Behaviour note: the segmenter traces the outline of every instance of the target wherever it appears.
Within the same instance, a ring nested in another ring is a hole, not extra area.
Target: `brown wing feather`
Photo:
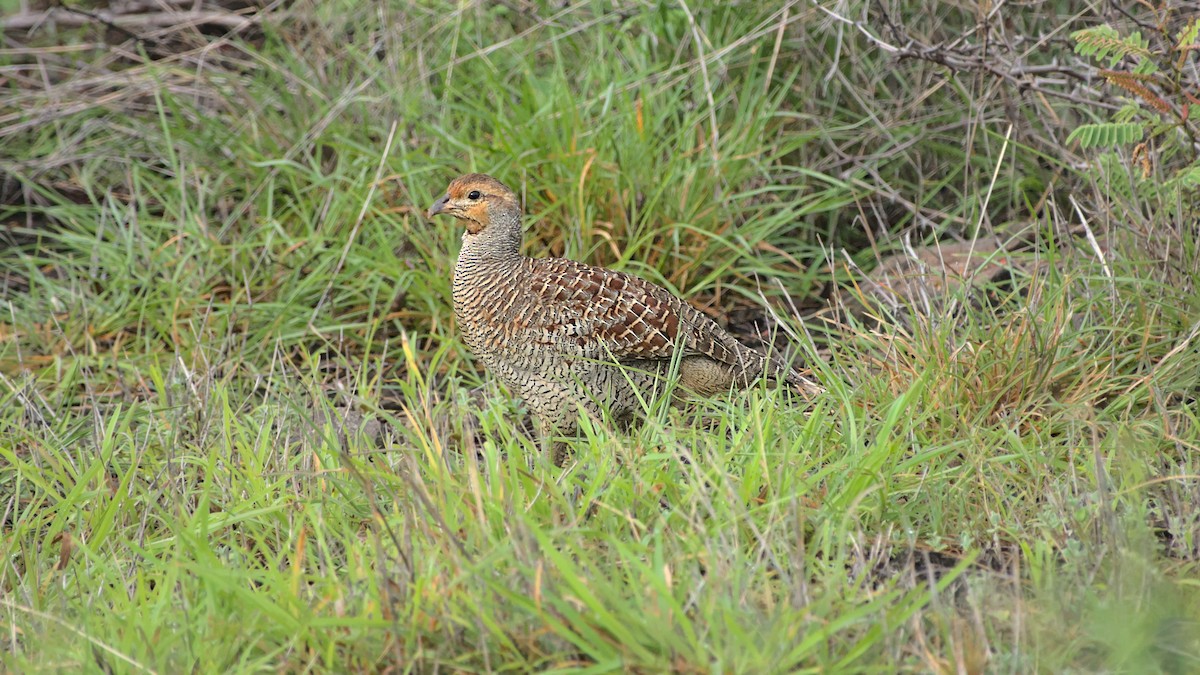
[[[528,259],[529,286],[542,303],[530,313],[531,324],[536,323],[546,332],[547,342],[569,347],[590,358],[641,359],[670,359],[678,343],[687,355],[701,354],[730,365],[742,365],[741,352],[747,350],[710,319],[664,289],[638,277],[565,259]]]

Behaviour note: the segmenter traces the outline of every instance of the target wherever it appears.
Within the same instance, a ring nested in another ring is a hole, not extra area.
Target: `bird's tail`
[[[812,380],[803,375],[778,354],[765,355],[746,346],[745,352],[739,355],[743,360],[745,365],[742,376],[742,386],[748,386],[757,379],[765,378],[780,383],[786,383],[805,396],[810,397],[825,392],[824,388]]]
[[[824,388],[814,381],[803,375],[796,369],[784,364],[787,369],[784,374],[784,381],[788,384],[795,388],[798,392],[807,397],[812,397],[825,392]]]

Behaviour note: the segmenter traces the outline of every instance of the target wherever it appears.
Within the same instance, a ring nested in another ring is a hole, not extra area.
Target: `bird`
[[[558,467],[569,457],[566,444],[552,440],[557,435],[569,436],[577,432],[580,413],[598,420],[605,409],[616,421],[630,421],[677,361],[678,386],[692,395],[709,396],[746,387],[763,378],[793,386],[808,396],[823,391],[777,355],[769,356],[739,342],[713,320],[666,289],[634,275],[565,258],[532,258],[521,254],[524,211],[515,192],[491,175],[471,173],[456,177],[427,211],[427,216],[450,215],[466,226],[452,279],[453,308],[462,338],[472,355],[522,400],[537,419],[542,452]]]

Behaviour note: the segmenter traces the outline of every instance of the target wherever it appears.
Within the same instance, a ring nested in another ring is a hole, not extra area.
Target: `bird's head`
[[[429,217],[441,214],[449,214],[464,222],[468,233],[478,234],[497,221],[509,225],[520,220],[521,208],[515,193],[501,182],[488,175],[475,173],[461,176],[453,180],[448,186],[445,194],[433,203],[428,212]]]

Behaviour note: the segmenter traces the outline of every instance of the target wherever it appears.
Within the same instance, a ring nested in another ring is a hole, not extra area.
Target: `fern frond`
[[[1143,108],[1135,102],[1129,102],[1124,105],[1114,113],[1112,118],[1115,123],[1126,123],[1131,122],[1137,118],[1138,114],[1142,112]]]
[[[1200,166],[1192,166],[1182,170],[1177,174],[1176,179],[1185,187],[1191,188],[1200,187]]]
[[[1124,38],[1111,26],[1105,24],[1077,31],[1070,35],[1076,41],[1075,49],[1076,53],[1103,61],[1107,58],[1109,68],[1113,68],[1126,56],[1131,54],[1142,57],[1150,56],[1149,44],[1137,31]]]
[[[1158,65],[1154,59],[1146,58],[1148,59],[1141,59],[1135,66],[1132,72],[1134,74],[1142,76],[1151,76],[1158,72]]]
[[[1095,147],[1109,148],[1121,145],[1126,145],[1141,141],[1144,133],[1144,126],[1139,123],[1126,123],[1122,124],[1110,123],[1088,124],[1077,127],[1067,138],[1067,144],[1078,141],[1082,150]]]

